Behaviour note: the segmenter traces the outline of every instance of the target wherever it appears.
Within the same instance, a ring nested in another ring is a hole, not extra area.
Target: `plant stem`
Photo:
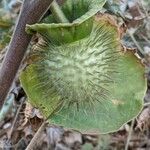
[[[127,141],[125,146],[125,150],[128,150],[129,145],[131,138],[133,130],[133,127],[135,122],[135,118],[134,118],[131,123],[131,126],[128,134]]]
[[[43,131],[47,123],[48,119],[52,117],[55,113],[57,110],[58,112],[58,110],[60,106],[59,106],[55,109],[54,109],[52,113],[44,120],[42,124],[39,128],[37,132],[35,134],[31,141],[27,147],[26,150],[31,150],[35,149],[36,145],[37,147],[37,142],[41,135],[41,134]]]
[[[32,150],[36,147],[37,143],[37,142],[41,136],[42,133],[45,128],[46,124],[46,121],[44,121],[38,130],[29,144],[26,149],[27,150]]]
[[[127,32],[131,38],[134,43],[137,47],[140,53],[144,56],[145,56],[145,55],[144,51],[136,40],[133,34],[134,33],[131,33],[128,29]]]
[[[21,99],[21,103],[16,113],[15,117],[13,121],[13,123],[11,127],[10,132],[8,135],[8,137],[9,141],[12,137],[13,131],[18,118],[19,114],[24,103],[26,98],[24,97],[22,98]]]
[[[57,0],[54,0],[51,5],[50,8],[51,11],[55,18],[58,23],[69,23],[69,21],[66,17],[65,15],[56,1]]]
[[[32,36],[27,34],[25,31],[26,24],[32,24],[37,23],[49,8],[50,4],[51,4],[52,0],[24,0],[20,13],[19,18],[17,23],[11,40],[9,45],[8,50],[2,64],[0,71],[0,110],[6,98],[11,86],[14,79],[19,68],[21,62],[23,58],[29,43],[32,37]]]

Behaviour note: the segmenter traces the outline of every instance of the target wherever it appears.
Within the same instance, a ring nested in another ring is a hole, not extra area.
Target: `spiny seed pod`
[[[55,25],[57,24],[36,24],[27,27],[28,31],[36,31],[41,34],[45,42],[36,46],[36,52],[37,59],[23,71],[20,78],[21,82],[31,104],[40,109],[43,114],[46,118],[50,116],[50,123],[55,124],[62,125],[68,128],[74,128],[83,131],[87,131],[102,133],[112,132],[120,128],[125,123],[130,120],[138,114],[142,108],[142,101],[146,89],[144,75],[144,67],[130,51],[124,52],[121,50],[119,31],[117,27],[111,19],[112,18],[104,16],[97,16],[92,22],[92,30],[84,37],[68,39],[63,40],[63,37],[67,37],[68,33],[74,38],[76,32],[79,36],[79,26],[82,26],[85,22],[74,24],[74,22],[67,26],[63,24]],[[55,33],[54,40],[52,40],[52,36],[49,36],[49,33]],[[57,42],[58,34],[61,42]],[[75,32],[67,32],[72,30]]]

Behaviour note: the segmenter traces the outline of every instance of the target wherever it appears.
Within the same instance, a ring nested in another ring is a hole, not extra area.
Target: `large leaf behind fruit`
[[[55,113],[50,117],[50,122],[54,124],[62,125],[68,128],[73,128],[82,131],[88,131],[102,133],[112,132],[119,129],[124,124],[139,114],[142,108],[143,98],[146,88],[144,73],[144,67],[131,51],[123,52],[121,49],[117,27],[108,21],[106,18],[95,21],[93,30],[90,36],[87,38],[71,44],[62,46],[51,46],[51,44],[47,47],[42,47],[45,49],[43,59],[29,66],[21,75],[21,82],[30,102],[41,110],[44,116],[48,117],[51,113]],[[85,70],[89,72],[88,75],[84,75]],[[81,70],[76,69],[76,67],[81,68]],[[69,66],[65,64],[69,62]]]

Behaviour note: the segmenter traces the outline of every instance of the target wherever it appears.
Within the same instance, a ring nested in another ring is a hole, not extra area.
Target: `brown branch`
[[[18,21],[15,28],[12,38],[10,42],[8,50],[2,64],[0,71],[0,110],[2,106],[7,95],[9,91],[13,81],[15,77],[21,62],[23,58],[27,48],[32,36],[27,34],[26,35],[25,28],[26,24],[33,24],[39,21],[44,14],[46,12],[50,5],[53,0],[24,0],[24,2],[21,9]]]

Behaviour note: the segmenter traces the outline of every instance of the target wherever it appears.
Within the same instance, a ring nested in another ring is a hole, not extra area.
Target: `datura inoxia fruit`
[[[23,87],[28,97],[28,99],[32,105],[40,109],[44,116],[46,117],[50,116],[50,122],[53,124],[62,125],[68,128],[73,128],[82,131],[88,131],[102,133],[112,132],[120,128],[125,123],[130,120],[138,114],[142,108],[142,102],[146,87],[145,85],[144,72],[144,67],[131,51],[124,52],[121,48],[120,41],[119,31],[116,25],[115,25],[106,17],[99,15],[96,17],[91,16],[86,19],[82,16],[85,13],[81,9],[74,12],[71,11],[72,5],[67,9],[65,3],[63,9],[65,14],[69,9],[72,13],[71,15],[79,11],[80,11],[74,21],[71,21],[72,17],[69,18],[69,12],[66,16],[70,19],[71,24],[55,23],[51,24],[45,23],[32,25],[28,25],[27,28],[28,32],[38,32],[42,37],[45,42],[37,44],[36,48],[37,54],[36,52],[37,59],[23,71],[20,78]],[[103,0],[100,0],[101,4],[105,4]],[[72,0],[67,0],[71,4]],[[102,5],[98,6],[101,8]],[[78,20],[77,18],[81,16]]]

